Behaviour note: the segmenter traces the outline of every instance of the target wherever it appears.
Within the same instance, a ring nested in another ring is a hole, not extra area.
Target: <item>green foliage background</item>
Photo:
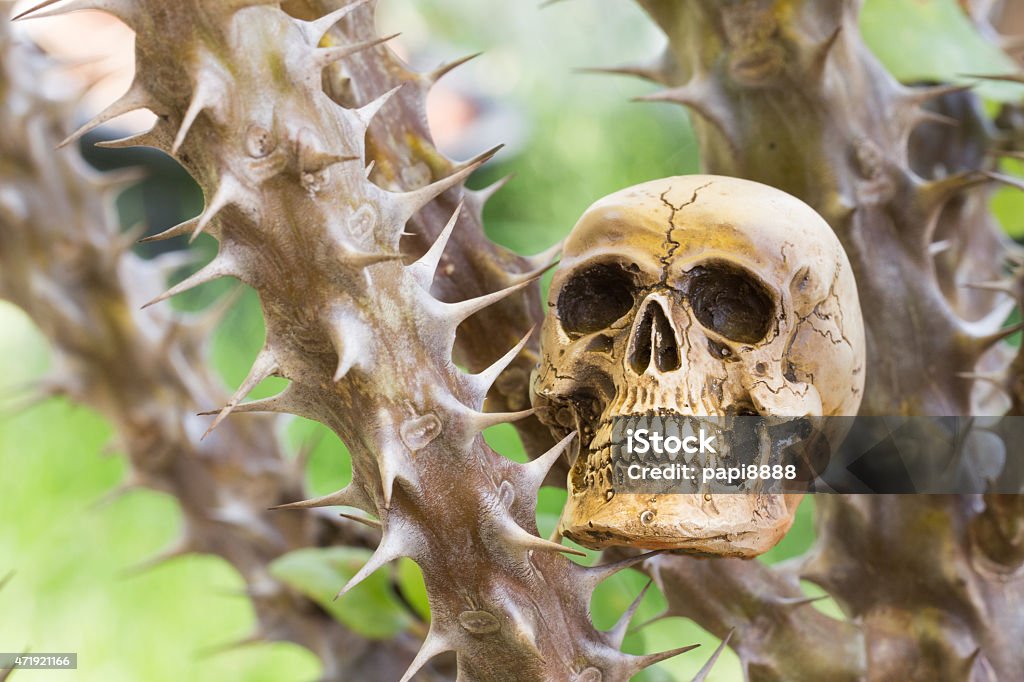
[[[126,474],[123,456],[102,451],[112,435],[110,427],[87,407],[55,400],[0,416],[0,577],[13,570],[13,580],[0,594],[0,651],[78,651],[78,672],[21,672],[26,680],[197,681],[295,682],[315,679],[320,665],[311,654],[290,644],[260,645],[211,656],[210,649],[247,636],[253,623],[251,608],[238,594],[242,581],[223,561],[212,557],[185,558],[134,578],[122,572],[172,543],[181,524],[174,500],[154,492],[136,492],[108,504],[97,504]],[[640,61],[654,54],[662,39],[640,10],[625,0],[586,0],[541,10],[532,2],[480,2],[476,0],[420,0],[408,3],[384,0],[382,30],[403,30],[399,43],[411,54],[431,54],[413,62],[422,69],[480,49],[486,54],[461,71],[456,85],[480,94],[521,127],[521,139],[473,181],[481,185],[513,171],[517,177],[487,206],[487,226],[492,238],[523,253],[537,252],[562,238],[591,201],[620,188],[654,178],[698,171],[697,146],[681,108],[628,102],[652,88],[623,78],[575,74],[571,68]],[[900,78],[952,80],[965,73],[1010,71],[1006,58],[978,38],[950,0],[868,0],[862,22],[868,43]],[[415,622],[394,595],[395,583],[422,618],[429,614],[416,565],[402,561],[389,576],[385,570],[330,609],[348,625],[370,636],[386,636]],[[11,396],[45,371],[49,362],[45,340],[19,310],[0,303],[0,395]],[[627,639],[626,649],[638,653],[699,642],[705,645],[646,674],[645,680],[690,679],[718,641],[680,618],[655,623]],[[263,332],[254,295],[248,294],[216,336],[212,360],[230,386],[238,385],[262,342]],[[320,598],[333,593],[365,558],[353,549],[291,556],[274,566],[275,573]],[[310,484],[317,493],[335,489],[349,480],[347,455],[337,440],[317,425],[295,419],[286,431],[291,448],[320,436],[309,466]],[[598,626],[609,627],[646,582],[638,573],[626,572],[607,582],[596,594],[592,608]],[[802,507],[794,530],[763,560],[774,562],[802,553],[813,540],[810,499]],[[179,201],[159,218],[168,225],[195,214],[202,204],[193,187],[158,187],[157,193],[177,192]],[[1010,233],[1022,235],[1020,196],[1000,192],[994,202]],[[542,534],[554,528],[565,492],[545,488],[538,513]],[[513,430],[506,426],[488,434],[494,447],[511,457],[523,457]],[[147,192],[132,192],[121,204],[125,225],[143,217]],[[721,682],[742,679],[736,658],[727,652],[709,678]],[[665,604],[660,594],[650,593],[635,622],[654,617]],[[983,94],[996,100],[1019,96],[1014,88],[987,86]],[[208,291],[177,305],[200,306],[219,291]],[[271,380],[256,395],[268,395],[282,386]],[[814,606],[835,613],[836,606],[827,600]]]

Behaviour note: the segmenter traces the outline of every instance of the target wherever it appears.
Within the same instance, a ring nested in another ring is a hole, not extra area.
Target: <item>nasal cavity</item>
[[[635,373],[642,374],[647,371],[652,362],[659,372],[668,372],[676,370],[681,366],[681,356],[672,326],[663,308],[657,300],[651,300],[646,303],[634,324],[628,358],[628,362]]]

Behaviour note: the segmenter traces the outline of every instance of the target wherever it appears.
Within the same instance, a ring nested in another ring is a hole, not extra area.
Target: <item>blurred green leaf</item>
[[[306,471],[310,495],[323,495],[341,489],[350,483],[352,479],[351,454],[336,435],[327,427],[319,423],[296,416],[289,425],[287,433],[291,451],[295,453],[302,453],[308,460]]]
[[[658,667],[652,667],[643,671],[638,675],[633,677],[632,682],[674,682],[674,677],[662,668]]]
[[[392,590],[386,571],[377,571],[341,599],[333,599],[339,589],[362,568],[372,554],[369,550],[340,547],[303,549],[289,553],[270,564],[270,574],[314,600],[340,622],[364,636],[375,639],[387,639],[395,636],[409,627],[414,620]]]
[[[567,498],[567,491],[563,488],[557,488],[546,486],[541,488],[538,495],[537,521],[540,537],[549,537],[557,525]]]
[[[612,628],[649,581],[648,577],[636,570],[626,570],[618,573],[602,582],[595,591],[592,604],[592,619],[597,627],[606,630]],[[656,587],[652,586],[646,595],[633,620],[633,626],[638,625],[657,615],[666,607],[667,603]],[[637,633],[626,638],[626,649],[634,653],[643,651],[641,634]]]
[[[1013,238],[1019,240],[1024,239],[1024,193],[1015,187],[1002,187],[993,194],[991,207],[995,215],[1002,225],[1005,231]],[[1001,172],[1019,177],[1024,176],[1024,162],[1011,159],[1003,159],[1000,168]]]
[[[430,609],[429,602],[422,572],[418,565],[410,559],[402,558],[398,564],[397,579],[402,595],[418,615],[426,621],[430,621]]]
[[[775,563],[804,554],[810,549],[815,539],[814,520],[814,497],[810,495],[804,497],[798,508],[792,525],[789,531],[777,545],[759,558],[759,560],[769,564]]]
[[[522,463],[528,460],[520,439],[512,424],[507,423],[488,428],[483,433],[486,442],[493,450],[514,461]]]
[[[125,580],[122,572],[168,547],[181,533],[181,513],[175,500],[166,494],[140,491],[97,505],[127,475],[124,457],[100,453],[111,436],[111,427],[90,409],[61,400],[52,400],[22,412],[0,414],[0,480],[14,482],[0,493],[0,576],[14,570],[14,578],[0,596],[4,618],[0,618],[0,644],[20,649],[28,644],[35,651],[78,651],[86,662],[74,680],[114,682],[187,680],[201,682],[315,679],[321,664],[312,653],[294,644],[282,643],[242,649],[202,660],[193,654],[214,645],[241,639],[254,629],[252,608],[245,600],[212,596],[212,592],[237,593],[244,589],[243,578],[224,561],[213,557],[188,557]],[[0,301],[0,382],[8,393],[41,373],[47,364],[47,342],[21,312]],[[39,680],[58,679],[41,672]]]
[[[1007,74],[1019,71],[1013,60],[995,45],[982,37],[955,0],[867,0],[861,13],[860,24],[865,42],[880,61],[900,82],[930,81],[972,83],[971,74]],[[1018,103],[1024,95],[1024,86],[994,81],[979,84],[977,91],[983,98]]]

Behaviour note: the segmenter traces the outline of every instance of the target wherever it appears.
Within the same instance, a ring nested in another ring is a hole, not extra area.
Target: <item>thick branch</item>
[[[346,629],[309,600],[274,579],[266,570],[273,560],[294,549],[342,543],[375,544],[377,539],[327,517],[273,514],[266,509],[301,494],[303,476],[298,463],[288,461],[279,448],[271,418],[229,424],[199,444],[204,425],[194,412],[226,401],[218,379],[206,368],[203,350],[215,320],[207,317],[188,321],[154,309],[139,311],[141,304],[161,290],[173,262],[147,263],[130,253],[130,236],[119,234],[107,204],[119,187],[114,177],[92,172],[73,148],[54,152],[70,102],[57,104],[41,93],[40,84],[53,65],[9,38],[4,23],[0,27],[3,73],[0,125],[3,129],[3,192],[0,198],[0,294],[26,310],[50,341],[60,373],[47,380],[77,401],[96,409],[114,425],[131,464],[130,477],[118,492],[147,487],[175,496],[182,509],[185,533],[174,547],[145,566],[193,552],[219,555],[244,577],[259,623],[250,641],[292,641],[313,651],[324,662],[324,680],[394,680],[415,653],[417,643],[408,639],[385,643],[369,641]]]

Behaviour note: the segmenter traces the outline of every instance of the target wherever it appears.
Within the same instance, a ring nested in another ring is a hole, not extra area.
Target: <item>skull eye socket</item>
[[[686,287],[686,291],[696,317],[703,326],[729,340],[744,343],[755,343],[763,339],[769,332],[774,312],[773,297],[753,274],[728,264],[716,263],[699,266],[692,270]]]
[[[634,302],[633,292],[634,284],[632,277],[618,264],[599,264],[576,273],[565,283],[559,294],[556,306],[559,320],[566,331],[575,334],[587,334],[605,329],[632,309]]]

